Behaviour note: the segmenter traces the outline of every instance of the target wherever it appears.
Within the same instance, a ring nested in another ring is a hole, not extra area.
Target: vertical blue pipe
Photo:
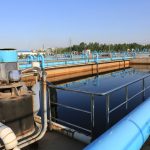
[[[96,52],[93,54],[93,58],[96,63],[98,63],[98,53]]]
[[[38,61],[42,62],[41,63],[41,67],[43,70],[45,66],[44,61],[44,56],[40,54],[37,56]]]
[[[31,63],[34,59],[33,55],[28,55],[27,58],[27,62]]]
[[[88,54],[84,54],[85,59],[85,63],[87,63],[89,61],[89,57]]]

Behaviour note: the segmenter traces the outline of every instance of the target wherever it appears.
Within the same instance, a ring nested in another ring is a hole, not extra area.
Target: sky
[[[89,43],[89,42],[110,43],[129,43],[136,42],[140,44],[146,44],[150,43],[150,0],[0,0],[0,48],[8,47],[12,47],[18,49],[33,49],[42,48],[44,43],[44,48],[53,47],[65,47],[70,45],[79,44],[80,42],[84,42]]]

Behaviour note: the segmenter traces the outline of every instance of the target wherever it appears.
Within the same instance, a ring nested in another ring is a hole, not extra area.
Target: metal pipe
[[[150,98],[149,98],[131,112],[125,117],[111,128],[104,133],[103,135],[98,138],[84,149],[85,150],[109,150],[113,148],[113,149],[118,150],[140,150],[143,145],[148,138],[150,134],[149,130],[150,128]],[[121,137],[121,141],[120,139]]]
[[[95,103],[94,96],[92,93],[91,98],[91,136],[93,139],[93,132],[95,124],[95,117],[94,119],[95,115],[94,116],[95,113],[95,105],[94,101]]]
[[[44,64],[44,56],[40,54],[37,56],[38,60],[38,61],[42,62],[40,64],[42,69],[44,69],[45,65]]]
[[[33,136],[23,140],[24,141],[19,142],[19,148],[22,148],[27,146],[41,139],[45,134],[47,130],[47,99],[46,86],[47,88],[46,79],[46,73],[44,70],[42,73],[42,87],[41,87],[43,95],[42,96],[42,100],[43,106],[42,104],[43,109],[42,114],[42,128],[35,134]]]
[[[142,85],[143,93],[143,102],[145,99],[145,82],[143,77],[142,81]]]
[[[101,94],[105,95],[109,93],[111,93],[125,87],[126,86],[132,85],[132,84],[137,82],[143,79],[150,77],[150,73],[149,75],[146,75],[136,80],[135,80],[123,85],[113,89],[106,92],[102,93]]]
[[[32,62],[34,58],[33,55],[28,55],[27,60],[27,62],[31,63]]]
[[[57,106],[59,106],[70,109],[78,111],[89,114],[91,114],[91,112],[89,111],[84,110],[77,108],[69,106],[63,104],[52,102],[50,103],[53,104]]]
[[[87,135],[81,133],[73,129],[71,129],[68,127],[66,127],[62,125],[52,122],[52,129],[59,132],[72,138],[82,142],[88,144],[91,142],[91,137]]]
[[[48,102],[48,119],[49,121],[48,128],[51,132],[52,128],[51,125],[52,127],[52,114],[50,108],[51,108],[50,97],[50,87],[49,89],[47,85],[47,89],[48,95],[47,93],[48,98],[47,96]]]
[[[96,63],[98,63],[98,53],[96,52],[93,54],[93,58]]]
[[[125,104],[131,101],[132,99],[141,94],[144,92],[144,90],[141,91],[129,98],[127,99],[129,100],[125,101],[122,103],[118,105],[114,108],[109,111],[109,113],[111,113],[119,108]],[[145,91],[147,90],[150,88],[150,87],[149,85],[146,89],[145,87]]]
[[[126,109],[128,109],[128,86],[125,86],[126,99]]]
[[[85,128],[74,124],[68,122],[57,118],[52,117],[52,119],[54,119],[59,122],[61,122],[68,125],[79,129],[85,131],[89,133],[91,133],[91,130]]]

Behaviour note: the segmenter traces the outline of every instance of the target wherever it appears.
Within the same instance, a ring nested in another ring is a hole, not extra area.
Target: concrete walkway
[[[34,144],[31,146],[25,148],[22,150],[81,150],[87,145],[83,143],[76,140],[70,138],[59,133],[53,131],[51,132],[47,132],[43,139],[42,139],[37,143],[39,144]]]
[[[86,148],[86,144],[80,142],[76,140],[70,138],[54,131],[50,132],[47,132],[45,136],[38,142],[38,145],[37,143],[23,149],[24,150],[82,150],[85,146]],[[149,138],[141,150],[150,150],[150,138]]]

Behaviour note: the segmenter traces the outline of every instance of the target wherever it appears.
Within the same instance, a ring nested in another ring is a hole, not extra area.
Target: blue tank
[[[18,60],[17,52],[16,49],[13,49],[10,48],[6,49],[0,49],[0,62],[2,63],[13,62],[17,62]]]

